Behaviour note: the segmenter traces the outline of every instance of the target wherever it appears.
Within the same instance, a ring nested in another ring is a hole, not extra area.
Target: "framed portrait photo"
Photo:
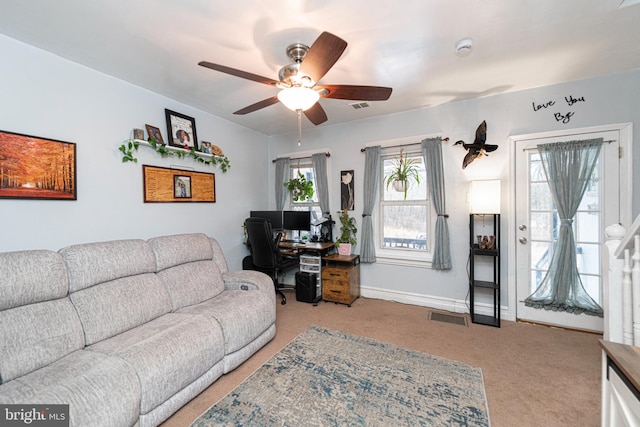
[[[27,199],[77,200],[76,161],[76,144],[57,140],[8,132],[0,131],[0,198]]]
[[[148,140],[155,140],[156,144],[166,145],[165,144],[165,143],[160,130],[159,128],[146,124],[146,128],[148,135]]]
[[[189,150],[193,148],[197,151],[199,151],[195,122],[194,118],[166,109],[165,108],[166,122],[167,120],[168,141],[169,145],[182,148]]]
[[[184,175],[174,175],[174,198],[191,198],[192,191],[191,188],[191,177]]]

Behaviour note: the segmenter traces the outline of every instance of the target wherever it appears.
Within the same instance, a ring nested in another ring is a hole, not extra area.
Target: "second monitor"
[[[303,231],[309,232],[311,227],[311,215],[309,211],[283,211],[283,227],[285,230],[298,231],[298,232]]]

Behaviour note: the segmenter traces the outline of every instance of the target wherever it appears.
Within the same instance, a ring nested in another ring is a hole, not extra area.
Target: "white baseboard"
[[[397,302],[443,310],[456,313],[469,313],[469,309],[466,301],[420,294],[371,287],[361,286],[361,295],[366,298],[371,298]],[[493,315],[493,308],[490,304],[476,302],[476,313],[489,316]],[[508,321],[508,309],[501,305],[501,318]]]

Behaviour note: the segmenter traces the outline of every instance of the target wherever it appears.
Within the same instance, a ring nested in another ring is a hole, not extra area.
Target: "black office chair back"
[[[278,233],[275,237],[269,220],[262,218],[246,218],[245,224],[248,240],[248,246],[252,257],[253,263],[258,269],[272,269],[277,268],[281,257],[279,249],[279,245],[282,234]]]

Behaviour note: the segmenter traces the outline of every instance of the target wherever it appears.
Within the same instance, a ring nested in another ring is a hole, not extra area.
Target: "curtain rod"
[[[521,149],[524,151],[536,150],[537,149],[537,145],[536,147],[531,147]],[[609,144],[615,142],[619,142],[616,140],[604,140],[603,143],[605,143]]]
[[[291,157],[290,160],[296,160],[305,159],[309,158],[309,159],[313,156],[311,155],[307,155],[309,156],[299,157]],[[330,152],[327,152],[325,153],[326,157],[330,157],[331,156]],[[277,158],[272,160],[272,163],[274,163],[280,158]]]
[[[382,146],[381,149],[396,147],[405,146],[418,145],[419,145],[423,142],[417,142],[413,143],[409,143],[390,145]],[[441,139],[441,142],[444,142],[449,141],[449,138],[447,137]],[[361,148],[360,152],[365,152],[365,151],[367,147]]]

